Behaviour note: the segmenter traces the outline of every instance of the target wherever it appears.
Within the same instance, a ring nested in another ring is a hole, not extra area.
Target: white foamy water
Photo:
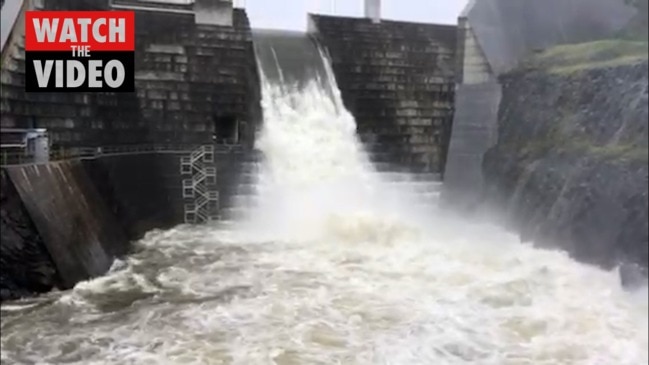
[[[577,263],[562,253],[531,248],[501,229],[453,218],[431,207],[426,212],[414,210],[406,196],[389,188],[371,168],[355,137],[354,122],[337,98],[331,100],[316,84],[290,93],[266,82],[264,89],[265,126],[258,143],[267,158],[260,177],[260,205],[238,231],[213,227],[185,227],[149,233],[138,245],[135,253],[116,264],[107,276],[77,285],[72,291],[52,294],[23,303],[11,303],[2,307],[2,364],[273,364],[444,365],[448,364],[509,365],[638,365],[648,363],[647,293],[626,293],[620,288],[617,274]]]

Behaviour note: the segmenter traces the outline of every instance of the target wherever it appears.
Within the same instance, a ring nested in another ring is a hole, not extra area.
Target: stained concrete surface
[[[128,242],[119,224],[108,210],[93,184],[88,177],[79,161],[66,161],[40,165],[29,165],[6,167],[8,174],[46,246],[59,274],[62,288],[69,288],[80,281],[101,275],[109,269],[114,257],[125,252]]]

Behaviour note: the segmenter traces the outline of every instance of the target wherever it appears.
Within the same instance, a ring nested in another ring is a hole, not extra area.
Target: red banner
[[[79,48],[89,46],[88,51],[134,51],[135,41],[135,19],[134,12],[128,11],[27,11],[25,21],[25,51],[71,51]]]

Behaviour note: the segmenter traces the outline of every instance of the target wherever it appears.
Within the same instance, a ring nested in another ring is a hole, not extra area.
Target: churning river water
[[[1,364],[147,364],[330,365],[462,365],[640,365],[648,363],[647,292],[623,292],[616,273],[577,263],[561,252],[540,250],[520,243],[517,237],[498,228],[459,218],[438,210],[434,202],[423,205],[419,196],[374,170],[356,137],[354,120],[344,108],[327,64],[325,84],[333,85],[334,92],[324,90],[322,78],[299,87],[263,78],[264,125],[257,144],[265,157],[258,170],[258,198],[246,219],[233,225],[180,226],[166,231],[154,231],[135,244],[133,254],[116,262],[106,276],[78,284],[70,291],[50,293],[39,298],[2,304]]]

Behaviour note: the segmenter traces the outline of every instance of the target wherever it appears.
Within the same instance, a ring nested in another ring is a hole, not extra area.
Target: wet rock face
[[[56,270],[52,262],[41,238],[37,232],[23,206],[18,194],[3,169],[0,173],[0,301],[15,299],[49,291],[56,286],[57,280]]]
[[[536,71],[516,72],[503,77],[503,97],[500,109],[498,144],[485,155],[483,171],[487,184],[486,199],[504,211],[506,222],[521,233],[522,240],[567,250],[578,260],[610,268],[619,263],[634,263],[644,268],[648,267],[647,136],[647,62],[639,64],[551,73]]]

